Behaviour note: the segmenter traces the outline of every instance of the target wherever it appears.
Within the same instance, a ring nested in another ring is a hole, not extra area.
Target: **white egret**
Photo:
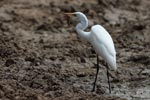
[[[95,87],[97,79],[97,77],[99,70],[99,60],[98,56],[100,56],[104,59],[107,64],[106,65],[107,71],[107,75],[109,87],[109,91],[111,94],[111,88],[110,86],[108,69],[111,68],[109,69],[115,70],[117,69],[116,62],[116,53],[113,41],[109,33],[100,25],[95,25],[91,27],[91,31],[90,32],[86,32],[84,31],[88,26],[88,20],[86,16],[81,12],[76,12],[72,13],[64,13],[67,14],[73,14],[77,16],[81,22],[76,25],[76,30],[79,35],[80,36],[85,39],[89,42],[91,43],[95,50],[97,54],[97,69],[95,78],[93,87],[92,92],[95,91]]]

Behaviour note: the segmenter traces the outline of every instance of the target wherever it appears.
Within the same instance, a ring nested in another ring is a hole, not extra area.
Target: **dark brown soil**
[[[150,0],[75,0],[1,0],[0,3],[0,72],[0,99],[3,100],[149,100],[150,98],[150,25]],[[102,59],[100,60],[102,65],[101,66],[98,78],[96,92],[91,92],[93,82],[96,70],[95,63],[96,65],[96,56],[94,51],[90,44],[78,37],[74,28],[78,21],[75,17],[71,17],[64,15],[64,12],[73,12],[76,11],[80,11],[85,13],[89,20],[89,30],[92,25],[96,24],[100,24],[108,30],[114,41],[117,53],[117,59],[118,71],[110,71],[111,75],[112,94],[109,94],[105,67]]]

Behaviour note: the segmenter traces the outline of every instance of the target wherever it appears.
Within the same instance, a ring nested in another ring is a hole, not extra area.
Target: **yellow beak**
[[[74,15],[76,13],[63,13],[69,15]]]

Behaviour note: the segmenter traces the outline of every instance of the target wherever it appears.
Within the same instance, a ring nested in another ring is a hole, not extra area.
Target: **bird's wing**
[[[113,41],[111,37],[107,31],[101,26],[100,25],[97,25],[93,26],[91,30],[92,34],[91,35],[95,37],[93,38],[97,40],[94,41],[100,42],[99,43],[104,45],[107,51],[110,55],[115,56],[116,54],[116,53]]]

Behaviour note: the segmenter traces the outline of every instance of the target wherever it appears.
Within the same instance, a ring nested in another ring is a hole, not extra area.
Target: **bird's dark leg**
[[[109,72],[108,69],[109,71],[108,64],[106,64],[107,72],[107,76],[109,88],[109,92],[111,95],[111,88],[109,76]]]
[[[97,54],[97,69],[95,78],[92,91],[93,93],[95,90],[96,83],[99,70],[99,59]]]

